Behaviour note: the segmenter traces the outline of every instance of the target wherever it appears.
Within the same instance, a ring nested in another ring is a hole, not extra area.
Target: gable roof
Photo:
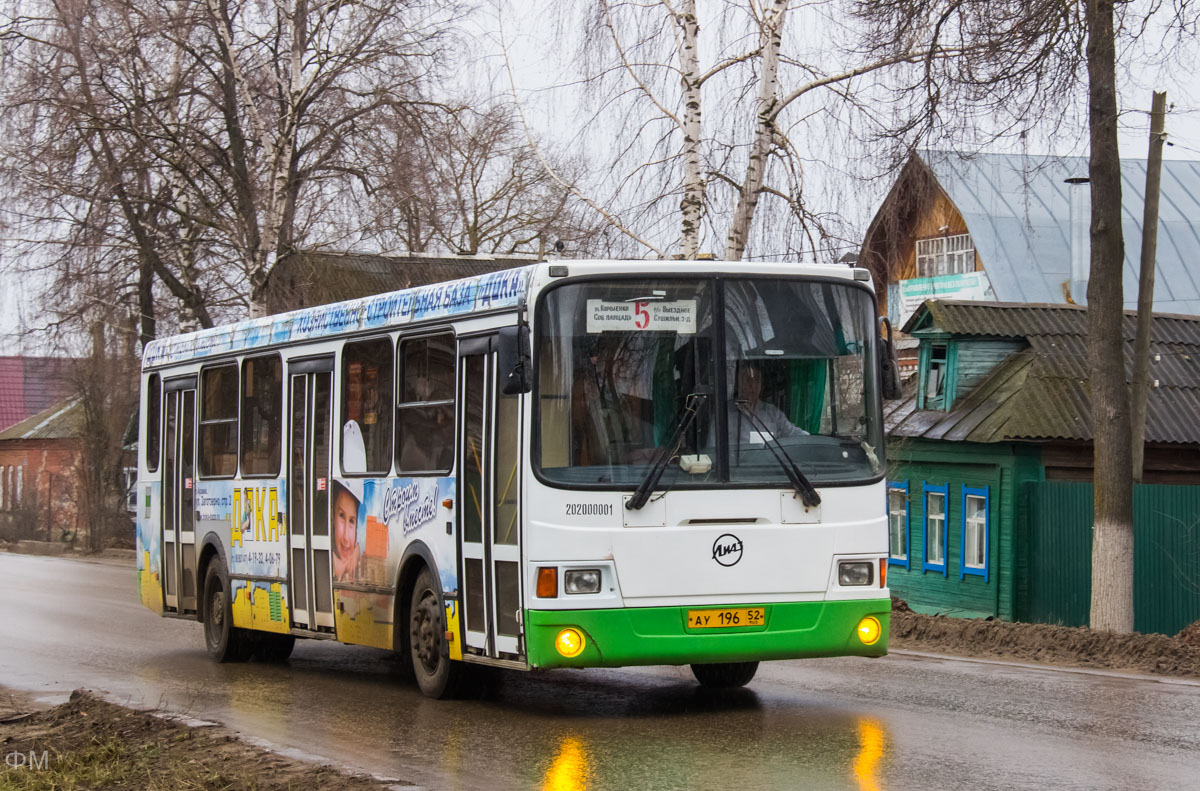
[[[52,405],[62,399],[71,389],[68,377],[75,361],[69,358],[21,356],[2,356],[0,360],[0,431],[5,429]]]
[[[19,440],[76,439],[82,433],[84,417],[81,399],[73,396],[54,405],[0,432],[0,441]]]
[[[1088,176],[1088,162],[1086,157],[1031,156],[927,150],[915,154],[872,223],[872,233],[893,201],[910,199],[912,183],[931,175],[935,183],[962,215],[998,302],[1064,303],[1063,283],[1071,281],[1071,188],[1066,179]],[[1200,199],[1200,161],[1164,160],[1162,172],[1154,310],[1200,316]],[[1146,160],[1124,158],[1121,163],[1125,254],[1123,282],[1127,308],[1136,307],[1146,170]],[[1074,293],[1072,298],[1083,304],[1086,294]]]
[[[892,436],[979,442],[1052,439],[1090,441],[1093,437],[1088,379],[1086,308],[1067,305],[990,303],[959,301],[928,301],[908,321],[904,331],[945,333],[958,338],[1020,339],[1026,345],[999,363],[978,385],[946,411],[916,410],[917,395],[885,404],[885,423]],[[1149,393],[1145,441],[1153,443],[1200,444],[1200,318],[1156,314],[1152,328],[1150,377],[1159,383]],[[1123,325],[1126,347],[1126,379],[1131,378],[1133,340],[1136,329],[1136,313],[1126,310]]]

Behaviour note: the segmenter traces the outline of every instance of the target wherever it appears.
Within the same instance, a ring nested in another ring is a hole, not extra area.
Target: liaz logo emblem
[[[743,542],[737,537],[731,534],[723,534],[714,541],[712,552],[712,558],[721,565],[727,567],[735,565],[740,561],[743,553]]]

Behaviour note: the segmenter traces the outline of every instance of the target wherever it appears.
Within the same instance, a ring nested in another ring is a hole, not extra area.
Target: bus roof
[[[557,265],[569,266],[576,273],[585,270],[614,273],[621,268],[628,273],[633,265],[650,277],[687,265],[690,275],[734,271],[750,274],[761,274],[786,269],[791,274],[857,279],[855,269],[839,264],[783,264],[716,261],[593,261],[565,260],[541,263],[278,314],[151,341],[143,351],[142,368],[153,368],[190,362],[216,356],[296,342],[310,341],[374,329],[383,329],[423,321],[517,308],[528,294],[536,269]]]
[[[516,308],[527,293],[533,265],[433,284],[253,319],[149,342],[143,352],[143,368],[171,365],[233,352],[300,341],[308,341],[375,328],[383,328],[423,320],[456,316],[469,313]]]

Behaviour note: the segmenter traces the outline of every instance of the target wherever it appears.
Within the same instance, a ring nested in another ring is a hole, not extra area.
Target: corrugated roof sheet
[[[1071,279],[1069,178],[1088,176],[1087,158],[924,151],[918,155],[962,215],[999,302],[1064,303],[1062,284]],[[1164,160],[1162,174],[1155,293],[1155,311],[1200,315],[1200,269],[1195,264],[1200,258],[1200,161]],[[1146,169],[1146,160],[1123,159],[1121,163],[1125,257],[1123,282],[1127,308],[1136,306]],[[1075,301],[1084,302],[1087,294],[1074,294]]]
[[[914,316],[907,327],[965,338],[997,337],[1022,339],[1028,344],[995,367],[984,380],[946,412],[916,409],[916,396],[886,405],[886,427],[893,436],[980,442],[1049,439],[1091,441],[1092,431],[1086,344],[1086,309],[1071,306],[929,301]],[[1200,444],[1200,318],[1155,315],[1152,334],[1150,379],[1157,382],[1148,399],[1146,441],[1154,443]],[[1131,378],[1135,315],[1127,311],[1124,324],[1126,339],[1126,379]]]
[[[75,396],[48,408],[0,432],[0,441],[17,440],[73,439],[80,436],[83,426],[83,411],[81,401]]]
[[[75,361],[69,358],[22,356],[0,357],[0,430],[5,429],[58,402],[70,391],[68,376]]]

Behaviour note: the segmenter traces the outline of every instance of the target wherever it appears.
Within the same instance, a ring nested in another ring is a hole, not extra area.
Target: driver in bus
[[[791,437],[808,435],[808,432],[794,425],[780,409],[768,402],[761,400],[764,373],[754,364],[743,361],[738,370],[737,385],[733,400],[729,403],[728,420],[731,445],[749,446],[764,445],[772,439],[776,440]]]

